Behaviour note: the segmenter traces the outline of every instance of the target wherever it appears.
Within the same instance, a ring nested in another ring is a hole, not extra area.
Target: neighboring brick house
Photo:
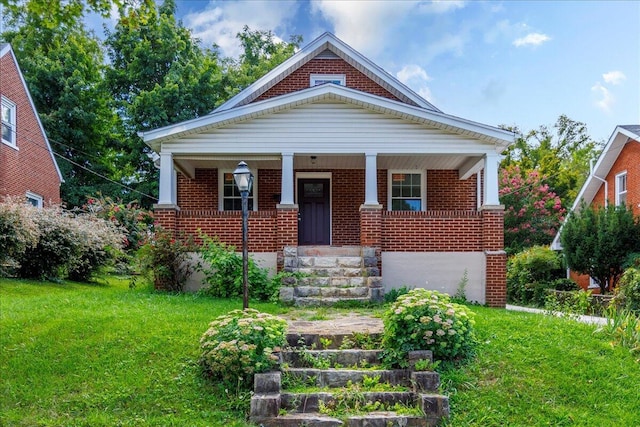
[[[503,247],[503,209],[498,200],[498,167],[502,151],[515,139],[511,132],[445,114],[330,33],[324,34],[207,116],[139,134],[160,157],[160,196],[154,212],[161,226],[180,232],[195,233],[200,229],[240,248],[241,244],[241,217],[232,172],[240,160],[246,161],[255,175],[249,223],[249,250],[269,266],[286,267],[292,249],[321,246],[366,248],[374,256],[377,267],[367,271],[380,273],[384,289],[406,286],[431,288],[453,294],[466,272],[468,279],[467,298],[494,306],[506,305],[506,257]]]
[[[28,202],[39,207],[61,203],[60,186],[63,180],[49,143],[14,53],[9,44],[3,42],[0,46],[0,92],[2,108],[1,113],[0,172],[0,200],[6,197],[25,197]]]
[[[635,216],[640,216],[640,125],[618,125],[604,147],[590,175],[579,192],[570,212],[579,212],[583,202],[587,205],[603,206],[612,204],[617,205],[625,204],[633,210]],[[586,275],[580,275],[571,271],[569,276],[585,289],[591,289],[598,293],[599,287]],[[561,250],[560,237],[559,231],[552,244],[552,249]]]

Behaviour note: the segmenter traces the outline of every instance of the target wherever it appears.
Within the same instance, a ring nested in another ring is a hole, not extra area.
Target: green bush
[[[106,222],[91,215],[77,215],[59,208],[49,208],[30,211],[32,218],[39,230],[38,241],[34,246],[28,247],[16,258],[19,267],[17,273],[19,277],[40,279],[69,277],[75,280],[88,280],[93,272],[98,268],[107,264],[116,256],[122,242],[122,236],[117,229]]]
[[[202,236],[203,244],[200,250],[204,265],[197,267],[205,274],[204,283],[205,287],[201,292],[211,296],[221,298],[234,297],[243,295],[243,274],[242,255],[236,252],[234,246],[223,243],[216,238],[211,238],[207,236]],[[252,258],[248,258],[248,275],[249,297],[262,301],[276,301],[279,296],[279,291],[283,278],[297,275],[293,273],[281,272],[270,278],[268,269],[259,267]]]
[[[395,302],[399,297],[408,293],[410,289],[406,286],[403,286],[399,288],[393,288],[384,294],[384,303],[387,304]]]
[[[581,290],[580,286],[574,281],[570,279],[566,278],[557,279],[552,282],[553,289],[560,291],[577,291]]]
[[[215,319],[203,335],[200,341],[202,353],[201,362],[206,374],[216,381],[221,381],[230,386],[235,386],[239,383],[241,387],[247,389],[253,386],[253,374],[264,372],[273,368],[279,359],[272,352],[286,344],[286,334],[287,324],[285,320],[253,309],[232,311]]]
[[[137,254],[140,265],[141,272],[151,278],[156,289],[174,292],[181,292],[188,278],[193,270],[190,255],[196,248],[191,237],[176,238],[172,232],[157,228],[153,235],[139,250]]]
[[[448,295],[434,291],[418,288],[410,291],[406,294],[399,297],[383,315],[384,329],[382,343],[384,349],[383,358],[385,363],[390,366],[407,366],[407,356],[410,351],[419,350],[432,350],[434,358],[441,360],[450,360],[463,359],[471,356],[474,352],[476,341],[474,329],[473,313],[465,306],[453,303]]]
[[[507,269],[507,297],[510,302],[525,304],[534,304],[541,307],[544,306],[548,289],[554,289],[554,280],[561,277],[564,273],[559,255],[547,247],[539,246],[534,246],[519,253],[513,256],[508,260]]]
[[[0,203],[0,272],[4,271],[3,266],[7,264],[13,264],[16,258],[21,257],[27,248],[31,248],[37,244],[40,231],[37,224],[33,218],[37,212],[37,208],[27,205],[23,201],[19,203],[11,200]]]
[[[614,298],[612,302],[613,306],[628,310],[635,313],[636,315],[640,315],[640,268],[628,268],[621,278],[616,289]]]

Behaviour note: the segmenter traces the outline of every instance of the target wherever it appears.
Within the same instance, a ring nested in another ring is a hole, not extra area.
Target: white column
[[[159,190],[159,196],[158,205],[177,205],[176,194],[176,185],[177,177],[173,165],[172,152],[160,152],[160,167]]]
[[[280,205],[294,205],[294,181],[293,158],[293,153],[282,153],[282,168],[281,191],[281,196]]]
[[[365,200],[364,205],[380,205],[377,198],[378,194],[377,183],[377,153],[371,153],[369,152],[365,154],[366,163],[365,161]]]
[[[495,206],[500,205],[499,197],[498,174],[498,168],[501,157],[498,153],[488,153],[485,155],[484,174],[484,206]]]

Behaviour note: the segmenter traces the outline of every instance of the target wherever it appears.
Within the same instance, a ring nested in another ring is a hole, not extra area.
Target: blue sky
[[[206,46],[216,42],[226,56],[237,56],[240,48],[234,35],[246,25],[253,29],[270,30],[280,39],[289,40],[290,35],[302,35],[306,44],[325,31],[331,32],[405,83],[446,113],[491,125],[516,125],[525,131],[554,123],[560,114],[586,123],[590,134],[595,140],[607,140],[617,124],[640,124],[640,2],[634,1],[342,1],[315,0],[291,1],[263,0],[239,1],[211,1],[177,0],[178,16]]]

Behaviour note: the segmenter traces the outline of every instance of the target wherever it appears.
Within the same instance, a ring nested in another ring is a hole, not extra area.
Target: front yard
[[[48,283],[0,279],[0,424],[10,426],[109,426],[113,425],[130,426],[243,426],[248,395],[209,383],[201,377],[198,364],[200,337],[214,317],[242,306],[241,300],[218,300],[190,295],[166,295],[139,288],[129,289],[129,279],[110,278],[100,284]],[[625,426],[640,425],[640,365],[627,349],[610,345],[606,336],[594,334],[595,327],[564,319],[473,306],[476,315],[476,329],[481,342],[476,359],[456,370],[450,369],[442,373],[443,391],[451,397],[451,426],[527,426],[538,425]],[[252,303],[250,307],[275,314],[294,311],[272,304]],[[324,310],[318,318],[330,316],[333,310]]]

